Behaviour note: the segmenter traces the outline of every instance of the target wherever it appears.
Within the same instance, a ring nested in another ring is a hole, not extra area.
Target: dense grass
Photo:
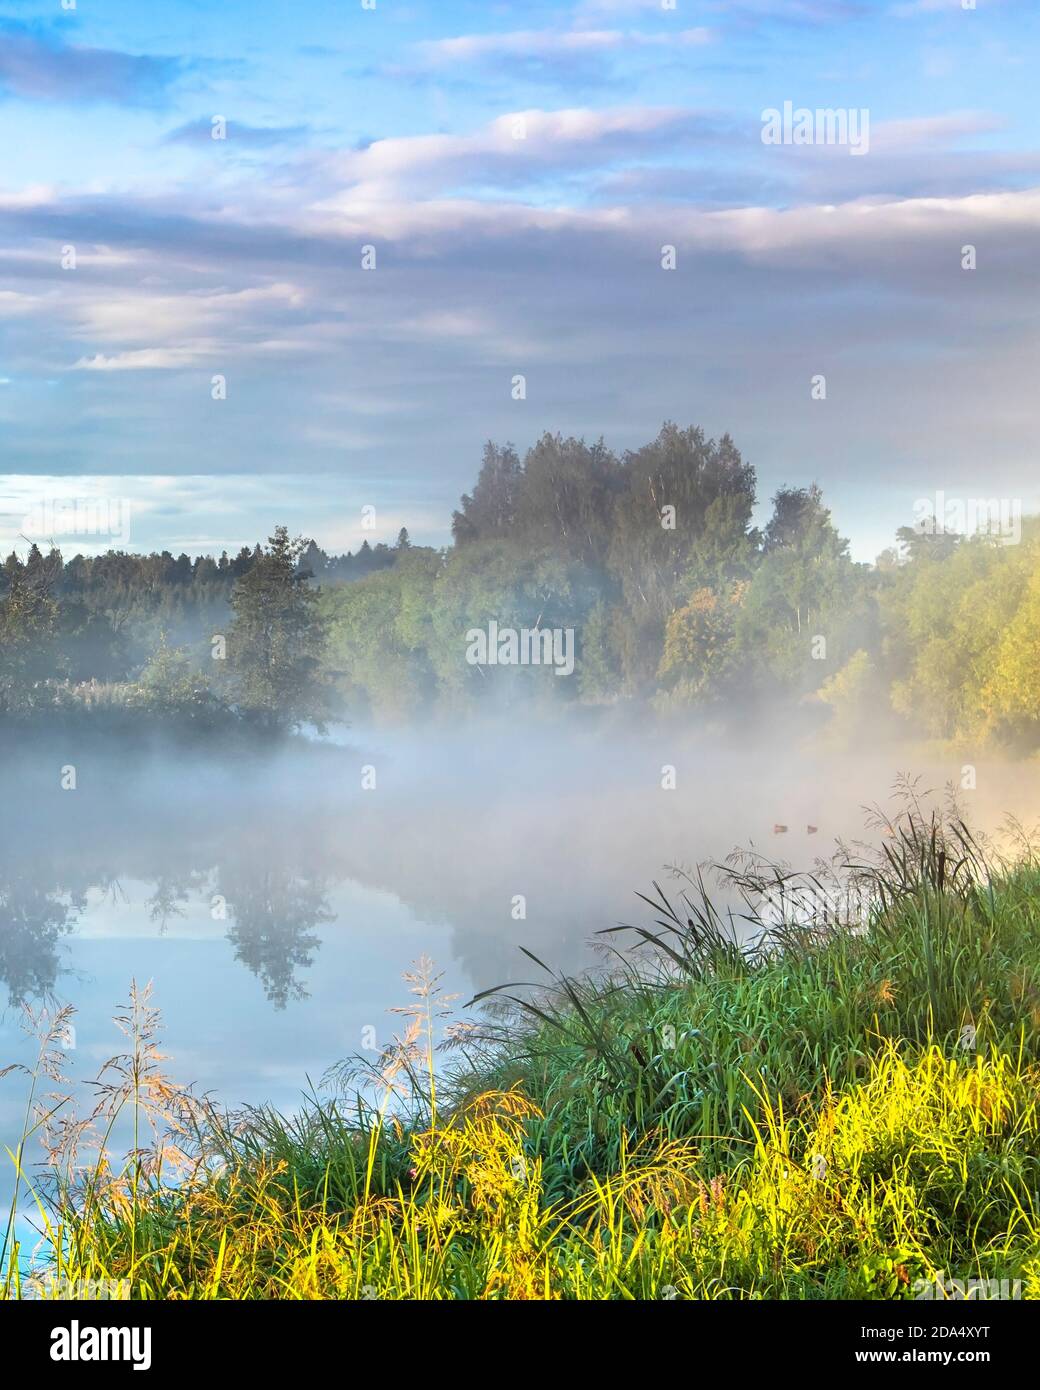
[[[144,1143],[118,1172],[98,1165],[73,1180],[69,1128],[51,1139],[56,1181],[36,1186],[48,1243],[37,1273],[72,1281],[124,1280],[138,1298],[911,1298],[943,1272],[958,1279],[1020,1280],[1023,1297],[1040,1297],[1040,870],[1027,850],[1012,864],[987,857],[958,821],[928,823],[914,810],[886,833],[878,862],[844,865],[866,908],[861,922],[825,905],[825,883],[743,864],[730,875],[760,929],[766,895],[773,903],[769,928],[744,945],[698,883],[673,902],[657,889],[654,926],[635,928],[636,958],[622,944],[609,977],[551,980],[541,993],[499,992],[500,1012],[453,1039],[450,1067],[434,1070],[431,1041],[439,1031],[437,985],[420,974],[405,1034],[370,1083],[348,1100],[355,1073],[339,1067],[291,1118],[263,1110],[230,1117],[193,1103],[162,1080],[152,1009],[141,999],[124,1017],[129,1051],[103,1076],[96,1122],[110,1126],[123,1111],[166,1139]],[[5,1293],[26,1296],[24,1261],[7,1241]],[[54,1066],[55,1037],[43,1040],[43,1066]]]

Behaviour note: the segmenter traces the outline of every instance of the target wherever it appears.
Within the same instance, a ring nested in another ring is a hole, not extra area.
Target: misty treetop
[[[396,541],[336,557],[278,527],[265,546],[245,547],[234,557],[109,554],[63,560],[58,550],[9,557],[0,570],[0,708],[8,715],[113,704],[168,723],[212,727],[230,719],[270,731],[346,716],[395,720],[446,712],[531,706],[648,705],[662,715],[696,711],[739,721],[785,704],[826,721],[837,736],[853,740],[867,731],[1035,747],[1040,703],[1040,530],[1028,521],[1017,545],[904,528],[874,565],[854,563],[817,486],[779,489],[764,527],[753,526],[757,477],[732,440],[667,423],[651,443],[619,456],[604,444],[545,433],[522,458],[511,444],[486,443],[477,479],[452,518],[453,545],[443,550],[414,545],[403,528]],[[559,680],[540,665],[473,664],[467,633],[498,630],[572,632],[577,656],[572,677]]]
[[[298,564],[307,547],[303,540],[291,541],[286,528],[277,526],[268,546],[233,587],[230,602],[234,614],[226,644],[219,651],[228,662],[236,706],[265,729],[275,729],[282,725],[296,726],[310,719],[320,726],[326,711],[319,668],[323,645],[323,622],[317,611],[318,593],[309,586],[309,573]]]
[[[759,716],[785,703],[821,718],[842,739],[876,732],[1033,746],[1040,700],[1040,534],[1029,524],[1018,546],[905,528],[874,565],[854,563],[817,486],[779,489],[761,531],[753,525],[757,476],[729,436],[713,441],[701,429],[666,424],[653,442],[619,457],[603,444],[546,433],[522,459],[510,444],[487,443],[476,483],[453,516],[453,546],[445,553],[419,549],[363,583],[322,596],[328,631],[327,662],[349,707],[374,717],[409,718],[431,710],[567,701],[577,704],[648,703],[661,713],[699,710],[734,718]],[[470,666],[465,660],[465,634],[493,623],[501,627],[575,629],[578,657],[573,680],[553,680],[542,667]]]
[[[728,436],[713,441],[699,429],[666,424],[654,442],[619,458],[602,443],[545,434],[522,460],[512,446],[487,443],[476,484],[453,516],[454,545],[445,555],[417,551],[385,573],[322,599],[329,628],[329,661],[350,704],[374,714],[414,715],[427,708],[562,699],[588,704],[652,700],[659,708],[722,705],[815,692],[828,672],[808,642],[815,633],[827,634],[830,671],[876,637],[877,620],[870,568],[853,564],[816,488],[780,490],[764,532],[753,527],[756,475]],[[493,622],[502,627],[575,629],[579,655],[574,678],[553,689],[540,669],[467,666],[461,634]]]
[[[247,595],[260,589],[271,564],[270,547],[281,545],[278,531],[267,546],[242,547],[235,556],[140,555],[119,551],[64,560],[57,547],[44,554],[34,542],[24,560],[12,552],[0,567],[0,713],[19,715],[56,708],[142,707],[160,717],[191,713],[193,723],[209,723],[232,707],[231,668],[241,676],[242,710],[252,709],[251,696],[258,699],[254,714],[271,704],[271,690],[261,699],[258,669],[263,657],[258,647],[249,659],[231,649],[226,669],[214,663],[216,637],[227,638],[234,611],[235,597],[241,588],[240,632],[250,646],[261,630],[244,607]],[[316,576],[325,587],[352,582],[393,564],[398,551],[382,543],[372,546],[366,539],[355,553],[329,555],[312,542],[293,543],[293,589],[298,589],[304,575]],[[293,722],[303,709],[298,698],[281,700],[283,721]],[[286,628],[294,625],[301,609],[313,606],[308,598],[286,605]],[[303,646],[306,633],[298,628],[293,639]],[[308,698],[309,715],[324,707]],[[270,682],[280,679],[271,668]]]

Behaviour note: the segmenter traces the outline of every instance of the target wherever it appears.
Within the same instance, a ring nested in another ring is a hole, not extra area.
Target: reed
[[[61,1119],[65,1101],[41,1101],[31,1078],[25,1132],[15,1158],[15,1202],[30,1187],[44,1244],[30,1262],[8,1230],[0,1282],[5,1298],[97,1284],[142,1299],[606,1299],[915,1298],[953,1278],[1002,1281],[1026,1297],[1040,1297],[1040,869],[1027,842],[1009,860],[996,856],[955,817],[929,818],[914,807],[886,833],[876,858],[840,847],[843,884],[856,884],[861,912],[836,909],[824,865],[805,877],[742,857],[723,866],[728,906],[714,904],[702,875],[688,875],[679,893],[646,895],[654,922],[604,936],[612,968],[587,979],[556,975],[532,956],[535,989],[508,986],[482,997],[477,1019],[443,1030],[452,1007],[427,961],[408,979],[414,995],[401,1033],[377,1064],[337,1065],[289,1116],[263,1108],[228,1114],[199,1102],[166,1079],[157,1042],[158,1018],[147,997],[136,993],[121,1018],[129,1046],[101,1072],[95,1111],[83,1121]],[[38,1072],[57,1077],[53,1020],[34,1019],[44,1038]],[[109,1155],[117,1121],[134,1121],[132,1151],[117,1165]],[[48,1137],[43,1176],[30,1174],[24,1145],[37,1132]],[[90,1130],[100,1135],[92,1164],[73,1163]]]

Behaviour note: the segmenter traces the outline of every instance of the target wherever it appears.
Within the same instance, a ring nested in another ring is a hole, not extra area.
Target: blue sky
[[[528,445],[545,429],[604,438],[618,450],[645,442],[666,418],[731,434],[758,471],[763,506],[778,485],[819,480],[858,556],[871,559],[930,494],[1013,497],[1036,509],[1037,248],[1040,228],[1040,150],[1034,93],[1040,14],[1025,0],[771,0],[575,0],[575,4],[284,2],[62,0],[7,2],[0,13],[0,544],[19,543],[22,520],[44,497],[111,497],[131,503],[131,547],[210,550],[250,543],[281,520],[339,550],[361,542],[361,507],[375,505],[379,536],[407,524],[416,539],[443,541],[457,496],[471,485],[486,437]],[[870,148],[764,145],[761,112],[784,105],[868,111]],[[961,269],[963,245],[977,246],[977,270]],[[661,270],[661,246],[676,246],[676,270]],[[811,400],[810,380],[825,375],[827,400]],[[511,399],[513,375],[526,376],[526,400]],[[360,268],[366,245],[376,247],[376,270]],[[225,377],[227,399],[212,399],[213,377]]]

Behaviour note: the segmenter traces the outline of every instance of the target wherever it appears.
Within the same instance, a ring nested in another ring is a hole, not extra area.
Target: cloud
[[[177,475],[89,474],[72,477],[55,474],[5,474],[0,485],[0,544],[5,555],[13,548],[24,554],[29,539],[54,540],[65,555],[102,553],[118,542],[110,532],[98,530],[98,518],[112,518],[129,550],[170,549],[175,553],[234,551],[269,534],[277,522],[288,524],[292,533],[313,534],[330,551],[358,550],[364,541],[393,543],[401,527],[406,525],[415,543],[444,542],[450,519],[442,508],[424,499],[395,498],[377,509],[374,530],[362,530],[362,509],[373,493],[328,475],[269,474],[262,477],[182,473]],[[64,516],[79,529],[60,533],[50,527],[34,536],[32,522],[46,518],[49,523]]]
[[[304,124],[278,127],[259,127],[235,120],[225,121],[224,134],[220,141],[214,140],[214,118],[204,116],[178,126],[164,137],[164,143],[209,146],[226,140],[227,146],[233,149],[239,145],[249,148],[263,149],[302,141],[310,132],[310,127]]]
[[[463,35],[424,42],[418,45],[421,56],[433,64],[479,61],[490,58],[528,58],[544,60],[560,57],[632,50],[643,47],[698,46],[712,42],[712,31],[705,26],[672,32],[667,31],[651,34],[634,31],[578,29],[568,31],[556,29],[516,31],[475,35]]]
[[[489,202],[491,190],[526,191],[531,202],[574,205],[579,192],[593,201],[621,197],[689,201],[823,201],[879,193],[980,191],[1032,176],[1037,162],[1028,152],[970,148],[970,142],[1003,129],[1003,118],[986,111],[966,111],[870,123],[870,160],[850,161],[845,147],[804,146],[764,147],[758,113],[745,113],[741,122],[721,112],[670,106],[629,106],[610,108],[533,109],[505,115],[470,133],[394,137],[331,156],[316,154],[310,163],[315,178],[340,184],[335,194],[316,197],[311,207],[318,212],[347,212],[371,205],[448,197],[454,202],[476,189]],[[950,153],[947,160],[935,159],[940,150]]]
[[[95,371],[111,371],[177,369],[197,365],[204,355],[196,348],[151,348],[123,352],[109,356],[100,353],[89,357],[81,357],[74,365],[74,370]]]
[[[154,286],[144,286],[136,294],[124,292],[117,297],[86,301],[80,320],[82,335],[110,342],[131,342],[142,339],[153,340],[158,336],[168,340],[182,340],[186,336],[204,333],[217,336],[245,312],[272,308],[276,313],[284,307],[302,304],[306,296],[297,286],[278,282],[233,290],[181,292],[174,294],[158,292]],[[131,273],[137,273],[148,263],[137,256],[127,264]]]
[[[629,106],[603,109],[575,108],[548,111],[536,108],[503,115],[473,134],[400,137],[374,141],[363,149],[333,157],[328,169],[352,190],[322,205],[326,207],[342,206],[344,201],[377,201],[400,195],[406,189],[418,196],[438,190],[448,190],[474,180],[500,186],[542,176],[548,171],[654,153],[659,156],[663,143],[717,134],[713,116],[679,107]]]
[[[394,486],[393,512],[410,525],[409,506],[444,515],[472,481],[479,439],[512,437],[522,449],[543,427],[605,437],[618,448],[635,445],[665,417],[694,418],[716,433],[730,428],[763,475],[763,492],[778,482],[876,475],[882,484],[912,476],[914,497],[985,456],[1006,469],[1000,484],[1021,496],[1032,464],[1030,287],[1040,226],[1040,188],[963,188],[964,144],[991,134],[998,122],[984,111],[875,123],[870,160],[832,159],[833,151],[764,150],[754,128],[737,131],[721,117],[677,106],[525,111],[520,141],[511,116],[453,134],[398,136],[355,149],[292,154],[270,178],[242,177],[155,193],[118,189],[76,195],[52,189],[6,200],[0,255],[6,373],[18,384],[1,394],[7,469],[76,472],[330,473],[378,506]],[[970,149],[975,179],[1024,176],[1027,154]],[[734,181],[733,206],[700,207],[693,199],[701,163],[716,158],[704,175]],[[807,382],[819,370],[829,378],[826,409],[810,411]],[[56,248],[76,244],[80,268],[63,273]],[[980,271],[961,270],[960,247],[978,245]],[[509,385],[515,372],[527,376],[527,401],[513,402]],[[661,270],[662,245],[678,247],[678,270]],[[227,400],[211,399],[212,374],[227,376]],[[363,245],[377,246],[378,269],[361,269]],[[896,194],[876,190],[867,176],[905,183]],[[935,196],[920,196],[920,180],[932,168]]]
[[[182,61],[169,57],[131,54],[115,50],[72,45],[45,29],[0,18],[0,89],[11,95],[32,100],[81,103],[112,102],[133,105],[152,105],[159,101],[182,71]]]
[[[716,0],[704,6],[705,14],[713,19],[744,21],[773,20],[798,24],[820,24],[861,17],[870,11],[864,0]],[[582,0],[577,12],[579,19],[591,21],[598,18],[655,13],[660,14],[662,10],[661,0]]]
[[[289,454],[328,467],[346,451],[366,458],[375,446],[390,455],[428,448],[431,432],[461,449],[474,410],[498,420],[513,370],[528,372],[539,425],[561,421],[607,429],[628,416],[634,390],[650,417],[668,414],[683,372],[697,374],[708,343],[717,368],[740,361],[748,371],[780,332],[786,361],[850,351],[848,295],[855,295],[870,326],[875,373],[888,344],[899,361],[910,344],[927,341],[943,353],[959,331],[994,369],[1006,370],[1040,225],[1040,190],[960,198],[861,200],[780,210],[753,206],[716,211],[685,207],[540,208],[518,203],[403,199],[320,214],[304,210],[299,223],[277,229],[249,221],[222,222],[220,240],[203,252],[212,215],[172,216],[166,231],[152,209],[154,245],[100,261],[94,278],[65,276],[57,301],[44,281],[31,315],[22,304],[10,360],[20,380],[36,368],[113,381],[143,370],[186,381],[178,396],[87,397],[78,408],[97,413],[106,458],[132,460],[145,430],[158,430],[149,447],[161,462],[196,461],[200,445],[186,446],[195,428],[207,431],[207,453],[263,469]],[[987,297],[969,299],[958,248],[977,241],[986,262]],[[753,432],[763,402],[731,399],[724,380],[716,389],[716,408]],[[106,218],[118,250],[117,226],[133,227],[126,208],[114,202],[106,214],[91,204],[92,222]],[[213,370],[230,378],[228,409],[210,402],[208,383]],[[606,397],[592,406],[574,377],[594,368]],[[380,247],[380,268],[370,275],[360,270],[359,247],[369,239]],[[679,272],[664,278],[658,262],[664,241],[679,247]],[[905,389],[932,398],[935,359],[924,377]],[[311,248],[286,280],[286,258],[299,243]],[[76,207],[66,203],[60,218],[76,237]],[[63,422],[35,415],[32,429],[44,433]],[[758,384],[765,398],[774,395],[784,373]],[[81,345],[61,363],[63,340]],[[651,318],[653,334],[628,331]],[[576,399],[590,418],[573,422]],[[199,291],[199,275],[209,276],[215,287]],[[92,452],[89,429],[76,446]],[[380,425],[357,430],[362,416]]]
[[[919,15],[953,11],[962,12],[967,8],[961,0],[900,0],[900,2],[892,5],[889,12],[898,17],[911,17]],[[999,0],[988,0],[989,3],[999,3]]]
[[[987,134],[1003,129],[1006,123],[999,115],[985,111],[966,111],[874,123],[871,135],[871,143],[874,150],[922,149],[947,146],[968,137]]]
[[[412,525],[413,509],[444,518],[472,481],[484,437],[511,438],[522,448],[544,428],[600,435],[619,448],[639,443],[666,416],[731,431],[769,485],[820,476],[828,490],[856,481],[888,497],[903,478],[912,498],[977,465],[1019,473],[1017,496],[1035,473],[1035,326],[1031,295],[1040,225],[1040,153],[1032,136],[1019,37],[938,13],[925,24],[972,82],[969,94],[897,44],[908,30],[886,0],[702,0],[665,12],[659,0],[571,0],[570,6],[472,6],[423,9],[430,23],[371,33],[355,102],[342,104],[343,69],[359,62],[357,47],[321,64],[299,60],[296,46],[323,38],[320,19],[280,50],[271,25],[242,30],[239,61],[220,61],[213,93],[195,85],[166,119],[68,115],[67,101],[161,102],[177,82],[217,59],[133,56],[122,7],[97,31],[113,49],[75,46],[85,27],[0,22],[0,82],[16,155],[0,196],[0,320],[4,341],[0,410],[5,470],[280,476],[250,495],[246,540],[277,518],[279,501],[335,503],[339,486]],[[761,145],[759,111],[783,98],[871,106],[871,152]],[[168,52],[213,54],[214,33],[195,26],[190,5],[164,9]],[[231,523],[211,519],[214,491],[202,491],[196,535],[227,534]],[[227,147],[209,149],[211,110],[230,115]],[[54,118],[11,106],[17,96],[58,102]],[[827,403],[809,404],[808,381],[827,374]],[[385,79],[391,59],[414,63],[407,82]],[[961,246],[977,245],[979,271],[961,270]],[[285,481],[323,471],[326,491]],[[527,401],[511,399],[514,374],[527,376]],[[228,399],[214,402],[209,381],[226,375]],[[662,270],[662,246],[677,247],[678,270]],[[377,247],[378,269],[362,270],[361,248]],[[62,247],[75,245],[77,269],[61,269]],[[950,111],[960,101],[995,111]]]
[[[851,0],[734,0],[734,3],[724,4],[724,8],[739,15],[750,15],[777,18],[793,22],[827,23],[832,21],[864,17],[869,11],[869,5]]]
[[[1040,170],[1040,150],[996,148],[991,136],[1006,129],[1004,117],[988,111],[955,112],[894,120],[870,120],[870,158],[851,161],[846,146],[808,145],[762,146],[760,123],[747,114],[744,123],[728,129],[718,115],[694,137],[673,137],[669,162],[634,159],[605,168],[589,193],[590,200],[601,204],[663,201],[701,206],[768,204],[775,206],[848,201],[878,196],[953,196],[1033,185]]]

